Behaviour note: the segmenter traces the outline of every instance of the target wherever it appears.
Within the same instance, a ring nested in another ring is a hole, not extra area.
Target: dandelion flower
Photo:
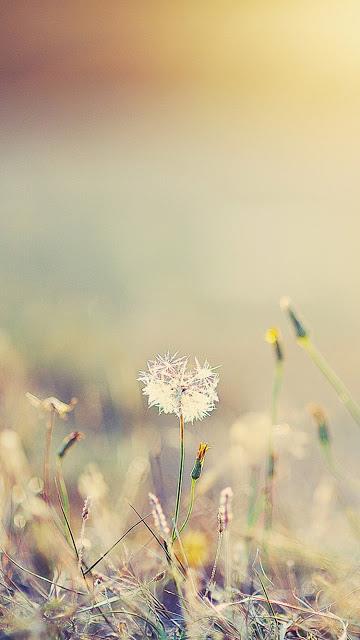
[[[202,366],[195,357],[195,368],[188,369],[188,358],[167,353],[163,356],[158,355],[155,360],[148,362],[148,370],[140,373],[138,380],[143,383],[143,394],[147,396],[149,406],[157,406],[160,413],[171,414],[183,417],[184,421],[192,423],[196,420],[201,420],[208,415],[215,407],[218,397],[216,390],[219,380],[219,374],[205,361]]]
[[[148,397],[148,405],[158,407],[159,413],[174,414],[179,418],[179,471],[174,516],[173,520],[172,543],[176,541],[181,498],[185,454],[184,437],[185,432],[184,424],[196,420],[201,420],[213,410],[218,399],[216,390],[219,380],[219,376],[206,360],[202,366],[195,357],[195,368],[188,369],[188,357],[172,355],[168,352],[165,356],[158,355],[155,360],[149,361],[147,371],[140,372],[138,380],[143,384],[143,394]]]
[[[279,339],[280,335],[279,330],[275,327],[271,327],[266,331],[265,338],[266,342],[270,344],[275,344]]]

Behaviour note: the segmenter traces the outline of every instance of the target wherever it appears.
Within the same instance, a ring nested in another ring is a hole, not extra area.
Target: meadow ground
[[[337,455],[331,426],[323,408],[314,404],[284,420],[280,402],[286,359],[280,331],[271,327],[265,337],[273,352],[274,372],[268,413],[221,414],[221,403],[221,369],[172,354],[154,357],[138,378],[145,397],[142,411],[121,416],[97,388],[77,391],[77,399],[36,396],[28,387],[20,356],[3,335],[2,424],[0,435],[2,530],[1,534],[0,637],[16,639],[158,638],[221,639],[354,639],[360,637],[359,508],[359,479]],[[316,348],[295,309],[285,300],[283,304],[297,341],[333,389],[358,428],[360,419],[359,406]],[[121,433],[103,427],[104,416],[111,414],[123,425]],[[98,428],[86,433],[86,424],[98,415]],[[311,419],[310,432],[303,427]]]

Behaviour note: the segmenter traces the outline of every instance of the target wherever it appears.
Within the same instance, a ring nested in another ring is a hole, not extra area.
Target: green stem
[[[174,543],[176,539],[177,535],[177,527],[178,523],[180,506],[183,477],[184,465],[185,450],[184,443],[184,419],[182,414],[180,414],[179,421],[179,440],[180,444],[179,453],[179,470],[177,490],[176,501],[175,506],[174,521],[172,535],[172,542]]]
[[[275,373],[274,378],[272,394],[272,407],[271,412],[272,424],[273,426],[277,424],[278,404],[279,396],[282,384],[283,376],[283,365],[282,361],[277,361],[275,369]]]
[[[315,364],[334,388],[341,401],[346,407],[356,423],[360,426],[360,407],[353,398],[346,386],[333,370],[322,355],[315,346],[308,336],[298,338],[299,345],[305,349]]]
[[[179,530],[179,534],[181,533],[186,526],[191,516],[191,515],[193,508],[195,496],[195,490],[196,480],[192,479],[191,483],[190,496],[190,501],[188,511],[185,519],[182,525]]]
[[[62,500],[62,505],[67,519],[70,523],[70,506],[68,494],[64,478],[62,466],[62,462],[61,458],[57,457],[56,467],[57,469],[57,474],[60,496]],[[71,542],[66,526],[65,527],[66,534],[67,540]]]
[[[268,451],[266,475],[266,482],[265,491],[266,495],[265,504],[265,529],[269,530],[272,526],[273,512],[273,502],[274,468],[275,463],[273,441],[273,431],[274,427],[277,423],[279,394],[281,389],[283,377],[283,365],[282,361],[277,361],[275,369],[271,405],[271,423],[269,433]]]

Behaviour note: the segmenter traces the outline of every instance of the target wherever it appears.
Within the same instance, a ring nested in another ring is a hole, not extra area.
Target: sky
[[[358,239],[360,229],[358,168],[360,88],[359,4],[355,2],[242,1],[237,3],[88,2],[47,4],[40,2],[3,4],[0,29],[1,159],[0,273],[2,284],[0,327],[21,353],[37,386],[67,387],[78,378],[94,381],[107,374],[118,402],[131,407],[141,402],[135,374],[153,354],[170,350],[196,354],[222,366],[222,398],[233,414],[268,407],[273,361],[263,336],[269,325],[279,325],[284,336],[289,371],[283,405],[302,408],[309,401],[322,401],[337,415],[338,403],[297,347],[279,308],[280,296],[289,295],[303,315],[319,345],[356,395],[360,395],[358,370],[360,307],[358,294],[360,282]]]

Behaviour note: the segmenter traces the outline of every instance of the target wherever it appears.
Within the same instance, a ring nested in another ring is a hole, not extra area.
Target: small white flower
[[[233,518],[232,506],[233,494],[231,487],[227,487],[221,491],[220,496],[219,510],[218,514],[219,518],[219,524],[224,532],[228,527]]]
[[[36,396],[28,392],[25,395],[32,406],[38,409],[43,412],[51,413],[53,411],[62,418],[66,420],[67,418],[67,414],[71,412],[74,408],[78,401],[73,397],[68,405],[55,397],[51,396],[42,400]]]
[[[165,516],[160,502],[156,495],[152,493],[148,494],[153,517],[155,527],[158,529],[162,536],[166,539],[170,535],[170,530]]]
[[[215,408],[215,403],[219,401],[216,390],[219,380],[219,376],[206,360],[202,367],[196,358],[194,370],[187,370],[188,357],[177,357],[177,353],[172,356],[168,353],[163,356],[158,355],[155,360],[148,362],[148,370],[140,373],[138,380],[144,384],[143,394],[148,396],[148,406],[157,406],[160,413],[182,415],[185,422],[191,422],[202,419],[206,416]]]

